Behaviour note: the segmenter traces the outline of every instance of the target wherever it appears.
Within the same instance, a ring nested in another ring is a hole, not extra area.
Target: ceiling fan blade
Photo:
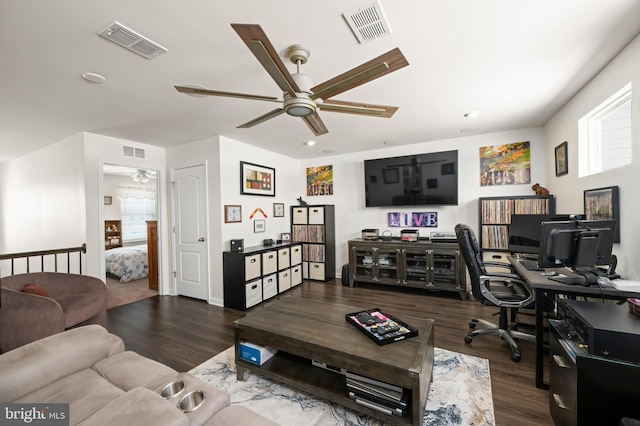
[[[284,109],[278,108],[267,113],[237,127],[238,128],[249,128],[268,120],[284,113]]]
[[[390,118],[399,108],[394,106],[377,105],[361,103],[333,100],[327,100],[318,104],[318,108],[324,111],[347,113],[379,117]]]
[[[279,57],[275,49],[260,26],[255,24],[230,24],[253,53],[269,74],[283,91],[286,92],[292,96],[301,91],[291,75]]]
[[[174,86],[176,90],[182,93],[188,94],[199,95],[205,95],[218,96],[238,98],[247,99],[268,101],[275,102],[282,102],[278,98],[270,96],[255,95],[239,93],[219,91],[197,88],[190,87],[186,86]]]
[[[318,114],[315,111],[313,114],[301,117],[316,136],[317,136],[329,133],[325,125]]]
[[[399,69],[409,64],[398,47],[388,52],[325,82],[311,88],[312,94],[311,99],[327,99],[338,94],[368,82]]]

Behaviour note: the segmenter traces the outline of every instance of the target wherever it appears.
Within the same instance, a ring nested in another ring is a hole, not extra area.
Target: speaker
[[[244,246],[244,239],[233,239],[231,240],[230,241],[230,250],[233,252],[243,252]]]

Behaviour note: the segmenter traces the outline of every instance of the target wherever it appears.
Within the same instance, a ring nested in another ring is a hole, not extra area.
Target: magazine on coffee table
[[[379,345],[384,345],[419,335],[418,330],[404,322],[378,308],[374,308],[368,310],[351,313],[345,315],[347,321],[354,325],[358,329]]]

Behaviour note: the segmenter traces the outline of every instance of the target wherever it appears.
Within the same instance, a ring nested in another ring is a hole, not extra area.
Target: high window
[[[632,160],[632,91],[631,82],[579,120],[579,176],[583,177],[626,165],[631,164]]]

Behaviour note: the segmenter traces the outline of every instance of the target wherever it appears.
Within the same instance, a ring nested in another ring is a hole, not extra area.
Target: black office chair
[[[489,334],[495,334],[507,341],[512,350],[511,359],[517,363],[521,358],[521,352],[515,339],[523,339],[534,341],[536,336],[516,331],[515,319],[518,308],[533,307],[534,299],[534,294],[529,285],[518,276],[512,273],[505,273],[487,272],[486,267],[498,267],[510,270],[510,265],[491,262],[483,262],[479,245],[474,233],[470,227],[464,224],[458,224],[455,228],[456,236],[471,279],[472,293],[475,298],[485,305],[496,306],[500,308],[499,315],[499,324],[495,324],[481,319],[472,319],[468,326],[472,329],[465,338],[465,343],[471,343],[474,336]],[[478,324],[483,325],[487,329],[475,330]],[[509,322],[508,314],[511,314],[511,322]]]

